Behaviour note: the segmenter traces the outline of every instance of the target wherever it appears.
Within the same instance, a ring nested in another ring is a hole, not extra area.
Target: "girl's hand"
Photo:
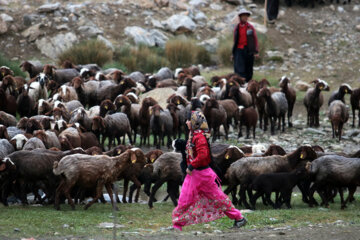
[[[188,175],[192,175],[192,171],[190,171],[187,167],[186,172]]]

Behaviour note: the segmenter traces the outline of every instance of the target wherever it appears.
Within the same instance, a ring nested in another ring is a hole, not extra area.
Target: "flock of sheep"
[[[343,209],[347,201],[352,201],[354,192],[360,183],[360,165],[359,152],[347,157],[342,153],[325,153],[320,146],[302,146],[288,154],[280,146],[272,145],[267,149],[260,145],[240,147],[213,142],[220,137],[220,125],[224,127],[226,140],[230,126],[239,129],[237,137],[242,137],[242,127],[246,126],[246,137],[250,137],[251,129],[254,139],[257,121],[265,132],[270,121],[271,134],[275,134],[275,129],[285,131],[285,118],[291,128],[291,119],[297,93],[290,85],[290,80],[284,76],[279,81],[280,88],[271,87],[267,80],[245,82],[243,78],[235,74],[211,77],[210,85],[196,67],[176,69],[175,73],[168,68],[162,68],[154,75],[135,72],[127,75],[118,69],[103,70],[95,64],[75,65],[67,61],[59,68],[52,65],[36,66],[26,60],[20,67],[30,75],[30,80],[15,76],[12,70],[6,66],[0,67],[0,170],[1,200],[4,205],[8,205],[8,196],[13,195],[27,204],[27,193],[33,193],[36,201],[54,203],[57,210],[66,198],[73,209],[76,203],[92,196],[85,209],[99,200],[104,201],[102,192],[104,185],[113,203],[113,183],[124,179],[123,202],[132,202],[132,194],[136,190],[135,201],[138,201],[141,184],[149,198],[149,208],[154,205],[156,191],[167,182],[167,193],[176,206],[183,177],[179,164],[185,156],[185,141],[180,140],[181,134],[187,135],[186,118],[191,110],[198,110],[203,112],[213,133],[211,149],[215,170],[223,184],[227,186],[226,193],[231,193],[235,202],[254,209],[257,198],[262,197],[264,204],[280,207],[284,202],[289,208],[292,189],[297,185],[302,192],[303,200],[311,205],[317,204],[313,196],[316,190],[326,206],[339,191]],[[333,136],[338,135],[340,141],[343,124],[347,122],[349,115],[344,102],[344,94],[350,93],[355,125],[355,110],[359,109],[360,89],[352,90],[348,84],[343,84],[331,96],[329,102],[329,116],[333,129]],[[313,80],[314,87],[307,90],[304,101],[307,112],[307,125],[319,127],[319,111],[324,101],[321,91],[330,89],[324,80]],[[147,97],[140,102],[140,95],[154,88],[174,88],[175,93],[168,97],[165,109],[153,98]],[[139,148],[132,147],[136,140],[140,132],[140,146],[150,143],[150,134],[153,135],[155,149],[145,153]],[[165,144],[165,136],[169,149],[172,145],[177,152],[161,152],[160,147]],[[349,199],[343,200],[343,188],[349,188]],[[270,197],[272,192],[277,192],[275,204]],[[128,184],[133,181],[127,201]],[[15,117],[17,113],[22,117],[18,121]],[[237,200],[237,189],[240,184],[239,197]],[[40,189],[45,193],[42,197],[39,193]]]

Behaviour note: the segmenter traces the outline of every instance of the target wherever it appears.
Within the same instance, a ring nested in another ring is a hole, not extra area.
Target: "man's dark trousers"
[[[236,73],[242,77],[246,78],[246,82],[250,81],[252,79],[253,73],[254,56],[251,52],[250,54],[249,51],[247,47],[245,47],[242,49],[237,48],[235,51],[234,60],[234,72]]]

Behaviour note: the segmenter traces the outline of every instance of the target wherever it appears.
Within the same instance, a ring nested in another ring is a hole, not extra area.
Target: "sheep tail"
[[[313,169],[312,162],[307,162],[305,168],[307,171],[311,173],[312,171],[313,173]]]
[[[59,166],[59,162],[57,161],[55,161],[53,165],[53,172],[55,175],[59,175],[62,173],[61,169],[57,166]]]

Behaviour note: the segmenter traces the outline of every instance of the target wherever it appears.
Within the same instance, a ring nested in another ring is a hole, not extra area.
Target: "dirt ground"
[[[170,232],[166,233],[142,236],[137,235],[135,236],[122,236],[126,239],[144,239],[148,240],[155,239],[194,239],[192,238],[201,239],[253,239],[251,240],[260,239],[281,239],[285,240],[296,239],[321,239],[352,240],[356,240],[360,239],[360,226],[351,225],[349,226],[332,226],[314,227],[307,227],[283,229],[284,228],[265,229],[243,230],[233,230],[229,232],[218,234],[212,234],[214,235],[197,233],[193,234],[183,234],[179,232]]]

